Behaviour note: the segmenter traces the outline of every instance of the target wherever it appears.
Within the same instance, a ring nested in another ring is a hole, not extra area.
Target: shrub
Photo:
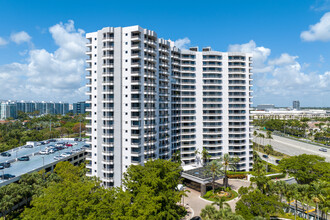
[[[214,195],[212,191],[212,190],[208,191],[207,191],[205,195],[202,197],[206,198],[209,198],[214,196]]]
[[[236,179],[244,179],[248,176],[245,174],[231,174],[227,176],[229,177],[227,178]]]

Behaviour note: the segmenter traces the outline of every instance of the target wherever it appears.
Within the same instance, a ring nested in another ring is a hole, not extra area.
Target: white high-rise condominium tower
[[[155,32],[136,26],[129,27],[105,28],[96,32],[87,34],[87,71],[88,101],[91,105],[88,118],[91,122],[87,126],[89,136],[88,175],[100,177],[105,186],[121,186],[122,175],[131,164],[142,164],[150,159],[170,159],[174,153],[180,153],[184,166],[197,163],[196,150],[201,152],[203,147],[207,149],[213,160],[226,153],[241,159],[238,166],[240,170],[249,170],[252,166],[252,156],[249,108],[251,101],[251,83],[252,55],[243,53],[226,53],[213,51],[208,47],[199,52],[197,47],[189,50],[181,50],[175,47],[173,42],[159,38]]]

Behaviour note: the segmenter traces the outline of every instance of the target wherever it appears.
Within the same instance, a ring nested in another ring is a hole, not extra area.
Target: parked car
[[[39,154],[44,155],[48,155],[50,153],[48,151],[44,150],[40,151],[39,150]]]
[[[56,140],[54,139],[51,139],[47,141],[51,142],[56,142]]]
[[[50,154],[54,153],[58,151],[56,148],[51,148],[53,149],[49,149],[48,151]]]
[[[3,174],[5,175],[0,175],[0,179],[10,179],[15,177],[15,175],[9,174]]]
[[[67,143],[66,146],[68,147],[72,147],[74,145]]]
[[[278,159],[274,161],[277,162],[275,163],[279,164],[280,160]]]
[[[66,152],[61,154],[62,157],[66,157],[72,155],[72,152]]]
[[[46,151],[52,149],[56,147],[52,145],[50,145],[45,148]]]
[[[0,164],[0,169],[4,169],[5,167],[4,166]]]
[[[262,155],[262,157],[267,158],[268,158],[268,155],[264,155],[266,154]]]
[[[29,156],[24,156],[17,159],[19,161],[29,161],[30,160]]]
[[[22,146],[25,148],[33,148],[33,145],[24,145],[26,146]]]
[[[83,148],[89,148],[91,146],[89,145],[83,145],[82,149]]]
[[[74,149],[70,151],[73,153],[76,153],[81,151],[83,149],[79,148],[78,149]]]
[[[0,166],[3,166],[4,168],[8,168],[12,165],[8,162],[2,162],[4,163],[0,163]]]
[[[55,147],[55,149],[59,150],[57,151],[62,150],[66,148],[63,146],[59,146]]]
[[[10,157],[12,155],[10,153],[6,152],[2,152],[0,155],[6,157]]]
[[[63,158],[62,156],[55,156],[54,158],[55,160],[59,160]]]
[[[54,145],[57,147],[63,146],[65,144],[63,143],[59,143],[61,142],[57,143]]]
[[[78,144],[77,142],[72,142],[71,144],[74,146]]]

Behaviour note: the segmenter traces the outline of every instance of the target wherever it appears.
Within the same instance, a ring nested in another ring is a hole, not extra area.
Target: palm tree
[[[211,174],[212,176],[212,186],[213,194],[215,191],[215,181],[217,176],[223,175],[222,167],[223,169],[223,167],[220,161],[218,160],[213,160],[207,165],[206,170],[206,174]]]
[[[227,203],[224,202],[226,201],[225,197],[221,196],[222,197],[217,196],[214,198],[215,200],[216,201],[211,204],[213,205],[217,205],[220,210],[223,209],[225,208],[223,207],[230,208],[230,205]]]
[[[198,163],[198,156],[200,153],[197,148],[194,152],[195,154],[195,158],[197,165]]]
[[[309,189],[309,185],[301,185],[297,186],[300,188],[300,199],[303,203],[302,202],[303,209],[303,213],[305,213],[305,204],[306,206],[307,216],[304,216],[308,219],[309,219],[308,212],[309,206],[308,204],[309,200],[309,196],[310,192]]]
[[[318,208],[318,204],[320,203],[320,199],[318,197],[314,196],[312,199],[313,201],[316,205],[316,220],[320,218],[317,217],[319,217],[318,212],[319,211]]]
[[[268,171],[268,163],[269,155],[274,151],[271,145],[266,145],[264,148],[264,150],[267,155],[266,171],[267,173]]]
[[[266,138],[269,139],[269,146],[270,144],[270,139],[272,139],[272,132],[268,130],[266,133]]]
[[[223,159],[222,162],[224,169],[224,176],[225,174],[224,182],[225,190],[228,186],[228,179],[227,172],[229,169],[234,170],[236,170],[236,168],[234,164],[233,165],[233,160],[229,155],[228,153],[227,153],[223,155]]]
[[[181,164],[181,155],[179,150],[178,150],[173,154],[172,159],[172,161],[177,163]]]
[[[283,194],[284,196],[287,189],[287,183],[284,181],[276,181],[274,184],[274,190],[280,197],[280,202],[282,202],[283,198]]]
[[[217,218],[218,212],[214,206],[210,205],[206,205],[201,211],[201,216],[203,220],[212,220]]]
[[[300,194],[299,189],[297,184],[292,184],[292,188],[291,189],[292,193],[292,197],[295,201],[295,220],[296,220],[297,214],[298,199],[300,199]]]
[[[237,156],[233,158],[233,162],[236,170],[238,170],[238,165],[241,159]]]
[[[202,153],[201,151],[203,161],[203,165],[205,166],[207,162],[207,161],[210,156],[208,152],[204,147],[202,151]]]
[[[232,212],[230,208],[226,208],[218,210],[213,206],[211,205],[206,205],[204,209],[201,210],[201,216],[203,220],[244,220],[244,218],[243,217]]]
[[[5,220],[6,218],[7,211],[10,211],[11,209],[15,204],[15,198],[14,198],[10,195],[5,195],[1,198],[0,202],[1,212],[4,219]]]
[[[256,130],[254,130],[253,134],[256,139],[256,144],[258,144],[258,134]]]
[[[261,139],[262,137],[263,142],[262,146],[264,146],[264,141],[265,135],[261,133],[259,133],[258,135]]]
[[[311,190],[311,194],[312,200],[316,205],[317,217],[316,219],[318,219],[319,204],[322,208],[322,211],[323,209],[327,207],[328,197],[327,189],[329,188],[329,183],[324,181],[319,181],[321,182],[313,182],[310,186]],[[322,216],[323,214],[323,210],[322,212]]]

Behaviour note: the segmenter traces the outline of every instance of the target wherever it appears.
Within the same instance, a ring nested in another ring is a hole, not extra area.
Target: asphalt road
[[[266,139],[265,137],[264,143],[265,145],[270,143],[274,149],[275,150],[291,156],[293,156],[303,154],[312,154],[321,156],[326,158],[326,161],[330,162],[330,149],[328,149],[328,152],[322,152],[318,150],[322,147],[298,141],[287,138],[274,135],[272,135],[273,139]],[[253,141],[258,143],[263,142],[262,139],[253,137]],[[260,133],[264,133],[266,132],[258,131],[256,132]]]

